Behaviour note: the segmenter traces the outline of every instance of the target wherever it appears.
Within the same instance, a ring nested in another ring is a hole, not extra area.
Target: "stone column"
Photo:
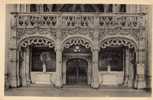
[[[98,49],[94,49],[92,53],[92,66],[93,64],[92,69],[92,80],[91,87],[96,88],[100,87],[99,86],[99,77],[98,64]]]
[[[61,34],[59,30],[57,33],[56,45],[55,49],[56,53],[56,76],[57,76],[56,80],[56,84],[55,85],[60,88],[61,86],[62,88],[62,55],[61,42],[60,37],[61,39]]]
[[[58,87],[62,87],[62,53],[60,48],[56,48],[56,76],[57,74],[56,85]]]
[[[126,70],[125,75],[125,84],[123,85],[130,87],[134,87],[132,86],[133,84],[132,85],[133,81],[133,75],[134,71],[133,70],[133,66],[132,66],[130,61],[131,57],[130,54],[131,56],[129,48],[126,48],[125,51],[125,55],[126,53],[125,58],[125,63],[126,67],[125,72]]]
[[[129,77],[129,69],[128,71],[129,67],[128,69],[129,65],[129,52],[127,48],[125,48],[125,80],[124,85],[127,86],[128,86],[129,82],[128,83]]]
[[[66,58],[67,57],[63,58],[64,62],[63,60],[63,84],[66,84],[66,59],[65,61]]]
[[[135,88],[140,89],[146,88],[145,75],[145,65],[141,60],[143,59],[141,59],[143,56],[142,57],[143,53],[142,52],[138,50],[137,54],[138,52],[138,59],[139,61],[137,63],[137,67],[136,80],[136,84]],[[145,58],[145,57],[144,56],[144,58]]]
[[[25,68],[26,68],[25,72],[26,76],[26,84],[29,85],[30,83],[30,61],[29,63],[30,57],[30,48],[28,46],[26,49],[26,64]]]
[[[21,68],[20,72],[21,70],[21,80],[22,86],[26,86],[26,76],[25,71],[26,67],[25,69],[26,65],[26,50],[25,49],[21,52],[23,52],[23,61],[20,67]]]
[[[22,86],[28,86],[30,83],[31,82],[30,77],[30,61],[29,63],[30,59],[30,50],[29,47],[25,48],[22,52],[23,52],[23,58],[19,58],[22,59],[23,59],[22,64],[20,64],[19,68],[20,66],[20,70],[18,71],[22,71],[20,73],[21,78]]]
[[[144,69],[144,64],[139,63],[138,65],[137,63],[137,80],[136,78],[137,82],[136,88],[138,89],[141,89],[146,88],[145,80]]]
[[[146,88],[146,82],[145,73],[146,67],[145,69],[146,65],[145,66],[146,58],[146,50],[145,41],[145,37],[143,37],[143,33],[144,34],[143,32],[141,36],[139,36],[138,46],[137,51],[136,63],[137,61],[137,66],[136,81],[136,88],[141,89]]]
[[[99,35],[98,32],[95,32],[94,35],[94,39],[93,43],[94,47],[92,50],[92,80],[91,87],[96,88],[100,87],[99,86],[99,75],[98,66],[98,62],[99,58],[98,60],[99,55],[99,51],[98,38]]]
[[[8,47],[8,57],[7,62],[8,60],[8,64],[7,67],[8,65],[8,70],[6,71],[8,71],[7,75],[9,76],[7,78],[9,81],[8,80],[10,87],[17,87],[18,83],[17,85],[17,73],[16,75],[17,71],[17,66],[16,68],[17,62],[17,57],[16,53],[17,55],[17,51],[16,36],[16,28],[11,26],[15,26],[16,25],[16,21],[14,20],[16,20],[14,16],[7,15],[9,16],[9,20],[11,18],[10,22],[8,23],[12,24],[9,26],[11,27],[10,30],[8,28],[7,32],[10,33],[8,37],[9,38]]]
[[[147,15],[145,19],[147,19],[146,22],[146,28],[145,32],[147,29],[146,35],[147,33],[146,38],[146,53],[147,51],[146,56],[146,66],[148,66],[147,70],[146,71],[146,77],[147,75],[146,79],[147,83],[146,84],[146,88],[151,91],[152,87],[151,89],[152,85],[152,63],[151,65],[152,61],[152,55],[151,57],[152,51],[152,47],[151,49],[152,45],[152,40],[151,42],[152,38],[152,21],[150,21],[152,18],[152,7],[148,6],[150,7],[148,9],[147,6],[144,5],[143,7],[143,11],[141,12],[147,12]]]
[[[91,70],[92,72],[92,62],[90,58],[88,58],[88,85],[92,84],[91,83],[92,77],[91,73],[92,74]]]
[[[20,67],[19,65],[20,63],[19,58],[20,50],[17,50],[16,57],[17,64],[15,65],[17,66],[16,69],[17,74],[16,72],[17,76],[17,86],[18,86],[22,85],[20,83],[20,76],[19,78],[20,74],[19,76],[20,72],[19,68],[20,70],[19,66]]]

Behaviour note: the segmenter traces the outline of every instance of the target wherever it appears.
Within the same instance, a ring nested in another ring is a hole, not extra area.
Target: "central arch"
[[[73,45],[81,45],[85,47],[86,48],[94,49],[92,48],[93,46],[92,40],[84,36],[80,35],[73,35],[75,36],[71,36],[66,38],[62,41],[62,45],[60,46],[62,46],[62,50],[64,50],[64,48],[68,48]]]
[[[87,84],[87,76],[88,62],[86,60],[79,58],[71,58],[73,59],[69,59],[66,64],[67,67],[66,72],[66,83],[69,85],[77,85],[75,84],[79,85],[82,85]]]
[[[83,81],[77,81],[78,84],[82,82],[82,83],[91,84],[91,74],[92,58],[92,43],[89,39],[79,36],[73,36],[75,37],[71,37],[64,40],[62,46],[63,50],[62,54],[63,60],[63,82],[66,86],[67,85],[75,83],[75,80],[68,79],[72,76],[72,77],[76,78],[83,79]],[[79,76],[75,76],[75,74],[72,74],[71,76],[71,71],[70,70],[75,73],[79,73],[80,71],[80,73]],[[81,66],[81,63],[83,63],[85,67],[84,68],[82,64]],[[75,71],[74,69],[78,70],[79,71]],[[81,71],[82,71],[84,72],[81,73]],[[86,75],[83,74],[86,73]],[[79,64],[80,61],[80,66]],[[74,81],[72,82],[69,81]],[[78,63],[76,63],[77,61]]]

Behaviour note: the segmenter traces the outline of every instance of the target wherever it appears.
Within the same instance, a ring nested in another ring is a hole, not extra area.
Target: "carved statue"
[[[47,62],[50,61],[51,57],[50,59],[49,52],[42,52],[40,55],[40,59],[42,63],[43,72],[47,72],[46,71]]]

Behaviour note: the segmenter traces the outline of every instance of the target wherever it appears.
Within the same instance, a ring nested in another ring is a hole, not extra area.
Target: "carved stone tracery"
[[[139,30],[135,29],[136,30],[130,29],[132,30],[126,29],[123,30],[119,29],[114,29],[104,30],[100,29],[99,32],[99,40],[100,40],[106,36],[111,35],[112,36],[116,35],[117,37],[117,35],[128,36],[132,37],[136,40],[138,41],[140,38],[144,38],[144,34],[143,30]]]
[[[64,47],[65,48],[69,48],[74,45],[81,45],[85,47],[86,48],[91,48],[92,47],[89,41],[85,39],[79,38],[71,38],[69,39],[64,42],[63,48]]]
[[[74,35],[78,34],[87,36],[91,38],[92,40],[93,38],[94,29],[88,28],[74,27],[76,28],[64,29],[60,30],[62,31],[62,37],[65,38],[70,35]]]
[[[16,29],[17,33],[17,39],[19,39],[26,35],[36,35],[34,34],[43,35],[48,35],[54,38],[55,40],[56,38],[56,32],[57,34],[56,29],[51,29],[47,28],[49,29],[35,28],[18,28]]]
[[[51,40],[43,37],[28,37],[30,38],[26,38],[21,41],[20,44],[21,47],[25,47],[25,48],[29,46],[33,46],[33,45],[37,47],[46,47],[53,48],[55,45],[54,41]]]
[[[129,48],[135,48],[136,50],[136,44],[132,41],[128,39],[120,38],[108,38],[110,39],[106,39],[102,41],[101,42],[101,46],[100,44],[101,48],[104,48],[112,46],[122,46],[120,45],[127,46]]]

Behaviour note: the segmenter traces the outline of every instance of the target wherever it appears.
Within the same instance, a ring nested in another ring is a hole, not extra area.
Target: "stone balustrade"
[[[110,29],[114,29],[118,28],[125,29],[137,29],[145,27],[145,14],[139,13],[135,14],[129,13],[94,13],[88,12],[90,13],[44,13],[46,14],[38,13],[11,13],[13,14],[16,21],[14,26],[17,25],[17,28],[33,28],[37,27],[42,28],[71,28],[78,27],[85,28],[89,28]]]

